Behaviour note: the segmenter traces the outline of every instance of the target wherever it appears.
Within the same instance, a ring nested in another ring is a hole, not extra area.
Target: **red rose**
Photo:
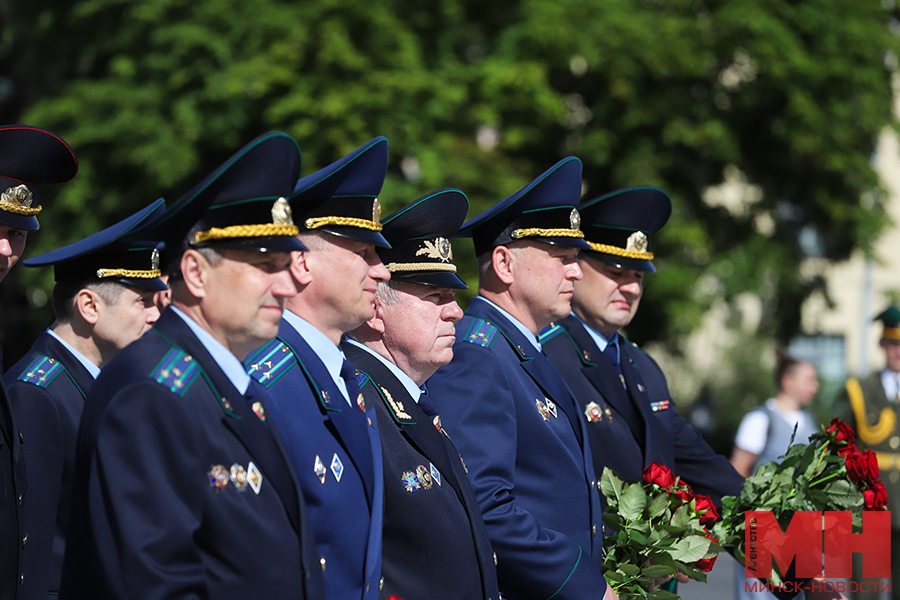
[[[661,487],[666,488],[671,487],[675,482],[675,477],[671,470],[667,467],[654,462],[647,466],[643,471],[643,478],[646,483],[655,484]]]
[[[704,525],[713,523],[720,517],[719,513],[711,498],[707,495],[697,495],[694,497],[695,507],[695,512],[700,513],[699,522]]]
[[[874,483],[879,480],[880,472],[876,456],[870,449],[859,453],[850,455],[845,458],[845,463],[848,475],[857,484],[864,482]]]
[[[670,494],[671,493],[685,503],[689,503],[694,497],[691,488],[685,484],[685,489],[670,490]]]
[[[707,572],[711,571],[718,557],[719,556],[715,556],[707,559],[700,559],[695,562],[694,565],[696,568],[702,571]],[[714,542],[719,542],[716,538],[711,535],[707,535],[706,537]]]
[[[835,434],[835,440],[840,442],[845,441],[851,444],[855,442],[855,434],[854,429],[840,419],[834,418],[826,429],[826,432]]]
[[[843,457],[847,457],[851,455],[857,454],[859,452],[857,447],[853,443],[849,443],[840,447],[838,450],[838,454]]]
[[[888,499],[886,489],[881,481],[876,481],[872,489],[863,490],[863,494],[865,501],[865,506],[866,510],[884,510],[887,504]]]

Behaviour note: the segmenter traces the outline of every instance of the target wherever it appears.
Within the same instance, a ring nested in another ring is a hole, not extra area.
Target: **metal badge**
[[[336,453],[335,453],[331,462],[330,468],[335,477],[338,482],[340,482],[344,468],[342,463],[340,459]]]
[[[243,466],[237,463],[236,463],[231,466],[230,473],[230,478],[233,485],[238,492],[245,492],[247,488],[247,473]]]
[[[600,407],[597,403],[592,401],[586,406],[585,413],[588,422],[597,422],[602,421],[603,413]]]
[[[252,410],[256,415],[260,421],[265,421],[266,419],[264,407],[261,403],[257,401],[252,404]]]
[[[418,479],[421,483],[424,489],[428,490],[432,488],[433,486],[432,476],[431,475],[430,470],[423,465],[418,465],[416,468],[416,474]]]
[[[431,476],[433,480],[438,486],[442,486],[442,480],[441,475],[437,468],[430,462],[430,470]]]
[[[411,471],[407,471],[402,474],[401,479],[403,485],[407,492],[412,493],[420,490],[421,484],[416,475],[416,474]]]
[[[365,412],[366,410],[366,405],[364,397],[362,393],[359,393],[358,397],[357,398],[357,404],[361,411]]]
[[[263,478],[262,474],[252,461],[248,463],[247,474],[247,479],[251,488],[255,494],[259,494]]]
[[[274,203],[271,210],[272,220],[273,224],[286,225],[294,225],[292,217],[292,212],[289,202],[283,197],[278,198]]]
[[[154,248],[151,254],[151,270],[159,270],[160,260],[160,256],[158,248]]]
[[[627,238],[626,245],[626,250],[640,252],[646,252],[649,244],[649,238],[643,231],[636,231]]]
[[[535,400],[536,406],[538,411],[544,419],[545,421],[549,421],[550,415],[550,411],[544,403],[538,399]]]
[[[642,393],[646,390],[645,389],[644,386],[640,383],[638,383],[637,386],[638,391]]]
[[[573,208],[570,214],[570,227],[572,230],[576,230],[580,229],[581,221],[580,214],[576,208]]]
[[[210,469],[207,473],[210,487],[215,487],[218,491],[222,491],[227,487],[230,480],[230,474],[223,465],[219,464],[220,465],[212,465]]]
[[[33,194],[23,183],[17,186],[7,188],[0,196],[0,202],[14,205],[21,208],[32,208]]]
[[[372,220],[375,224],[380,223],[381,215],[381,206],[379,201],[376,197],[373,201],[372,216]]]
[[[558,418],[557,408],[554,402],[548,398],[545,397],[545,405],[554,418]]]
[[[318,454],[315,458],[314,468],[314,472],[319,480],[321,484],[325,484],[327,469]]]
[[[433,424],[437,430],[443,432],[444,430],[443,431],[440,415],[435,415],[433,418]]]
[[[586,361],[590,361],[590,356],[588,351],[586,350],[582,350],[582,352],[583,356]]]
[[[443,262],[450,262],[452,259],[452,247],[449,240],[439,236],[432,241],[428,240],[424,241],[424,245],[416,251],[415,256],[425,255],[429,258],[440,260]]]

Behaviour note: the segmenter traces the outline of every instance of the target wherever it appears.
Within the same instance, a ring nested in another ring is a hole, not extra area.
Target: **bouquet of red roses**
[[[714,533],[724,546],[732,547],[739,562],[744,563],[745,511],[772,511],[782,530],[786,530],[795,511],[853,511],[853,528],[857,533],[861,530],[863,510],[885,510],[888,494],[879,478],[880,474],[875,454],[871,450],[859,451],[855,444],[855,431],[839,418],[834,420],[820,432],[810,437],[809,444],[789,445],[781,463],[770,462],[760,467],[755,475],[747,478],[738,497],[724,496],[722,519],[714,526]],[[776,565],[771,579],[774,584],[780,584],[783,578]]]
[[[691,488],[665,466],[653,463],[644,470],[642,482],[624,481],[608,468],[603,470],[600,487],[606,497],[608,508],[603,520],[616,532],[604,541],[603,568],[605,579],[621,599],[636,598],[655,600],[675,600],[679,596],[653,586],[653,581],[683,573],[698,581],[706,581],[705,572],[711,570],[722,549],[708,529],[720,515],[709,496],[693,494]]]

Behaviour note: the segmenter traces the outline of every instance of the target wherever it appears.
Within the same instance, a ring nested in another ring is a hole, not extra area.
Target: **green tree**
[[[896,65],[896,10],[891,1],[857,0],[517,0],[425,0],[421,2],[334,0],[296,3],[279,0],[104,0],[0,2],[1,121],[32,123],[59,132],[78,150],[82,170],[74,182],[48,194],[41,233],[31,239],[28,254],[44,251],[96,231],[162,195],[172,202],[242,143],[272,128],[286,131],[299,139],[306,175],[379,134],[390,138],[392,159],[382,199],[387,212],[434,188],[459,187],[470,196],[473,217],[564,156],[575,155],[583,159],[588,198],[628,185],[655,184],[671,192],[676,206],[672,221],[654,243],[660,271],[650,279],[641,317],[628,333],[638,341],[661,340],[673,346],[696,326],[712,299],[754,291],[771,309],[761,334],[786,340],[797,330],[801,302],[822,285],[815,277],[801,277],[798,260],[810,252],[838,261],[856,247],[866,248],[885,222],[878,201],[879,181],[869,162],[878,133],[894,125],[891,79]],[[49,275],[18,268],[2,287],[4,342],[11,359],[26,348],[37,328],[50,322],[49,311],[29,309],[50,286]],[[728,173],[738,173],[749,185],[737,211],[703,201],[706,190],[722,183]],[[467,280],[474,285],[474,258],[468,243],[456,244]]]

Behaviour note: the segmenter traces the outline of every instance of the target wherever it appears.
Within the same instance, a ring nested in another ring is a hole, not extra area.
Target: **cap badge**
[[[151,270],[158,270],[160,263],[160,257],[158,249],[154,248],[151,254]]]
[[[576,208],[573,208],[570,214],[570,228],[574,230],[580,229],[581,221],[580,214]]]
[[[423,247],[418,250],[415,255],[417,256],[425,254],[429,258],[441,260],[443,262],[448,262],[452,260],[452,247],[450,241],[440,236],[433,241],[426,240]]]
[[[33,197],[33,193],[23,183],[17,186],[7,188],[0,196],[0,205],[5,205],[4,210],[18,214],[29,216],[37,215],[40,211],[42,207],[32,207]]]
[[[376,197],[373,202],[372,217],[372,221],[377,224],[380,223],[381,215],[381,206],[379,201]]]
[[[636,231],[627,238],[626,247],[626,251],[646,252],[649,244],[648,236],[643,231]]]
[[[12,204],[22,208],[30,208],[33,198],[33,194],[23,183],[17,186],[8,188],[2,195],[2,201],[5,203]]]
[[[271,211],[273,222],[273,224],[282,225],[293,225],[292,212],[289,204],[284,197],[281,197],[274,202]]]

